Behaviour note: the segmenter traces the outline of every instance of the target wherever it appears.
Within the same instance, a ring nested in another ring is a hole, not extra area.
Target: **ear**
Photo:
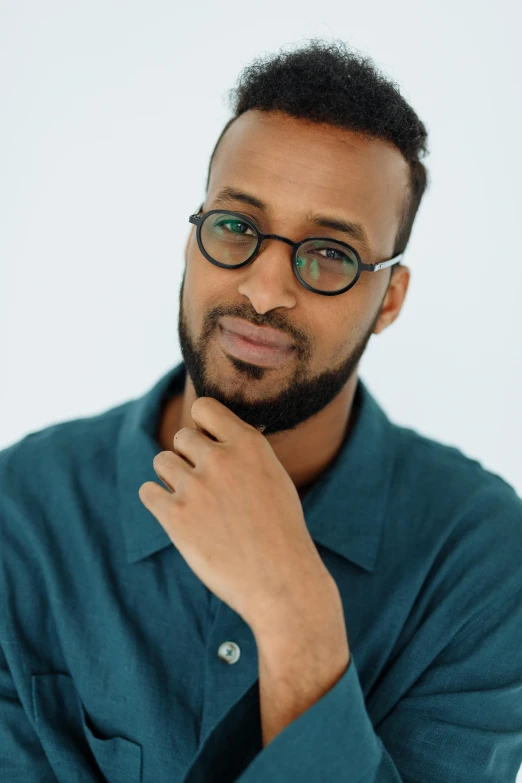
[[[390,281],[380,312],[380,316],[374,329],[372,334],[378,334],[388,327],[398,316],[402,308],[408,288],[410,279],[410,271],[408,267],[399,264],[395,269]]]

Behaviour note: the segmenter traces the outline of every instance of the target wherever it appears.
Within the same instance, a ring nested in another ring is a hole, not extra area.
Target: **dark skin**
[[[353,400],[358,378],[357,367],[371,334],[379,334],[398,318],[409,284],[410,270],[403,266],[374,273],[363,272],[355,286],[339,296],[325,297],[301,287],[291,267],[291,246],[269,239],[253,263],[234,271],[214,267],[200,252],[192,226],[185,248],[185,275],[180,296],[180,342],[188,370],[183,393],[169,401],[162,412],[158,440],[163,450],[173,451],[173,437],[182,427],[195,427],[190,408],[199,396],[214,396],[252,426],[270,420],[266,438],[297,489],[301,499],[336,456],[353,425]],[[248,215],[264,233],[274,233],[297,241],[308,236],[325,236],[347,242],[358,250],[364,262],[373,264],[391,258],[408,187],[408,166],[398,148],[381,140],[367,139],[350,131],[304,122],[281,113],[250,110],[237,119],[223,137],[212,165],[209,187],[202,212],[221,207]],[[254,366],[226,356],[219,341],[217,319],[227,315],[238,316],[257,325],[280,329],[295,340],[296,347],[285,364],[275,368]],[[342,232],[314,228],[304,218],[309,211],[361,223],[368,237],[370,249]],[[268,212],[237,201],[216,201],[217,194],[225,185],[250,193],[268,204]],[[310,400],[317,410],[294,402]],[[195,367],[196,387],[189,374],[191,366]]]

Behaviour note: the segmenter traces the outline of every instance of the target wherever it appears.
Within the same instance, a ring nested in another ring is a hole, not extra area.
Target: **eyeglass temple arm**
[[[398,255],[387,261],[376,264],[369,264],[361,263],[361,269],[372,272],[376,272],[382,269],[384,269],[398,263],[403,259],[404,253]]]

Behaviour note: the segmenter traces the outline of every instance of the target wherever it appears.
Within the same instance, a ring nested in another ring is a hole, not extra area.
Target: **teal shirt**
[[[352,662],[334,686],[262,748],[257,651],[253,633],[236,612],[205,588],[140,499],[137,490],[148,479],[163,486],[151,463],[162,448],[156,439],[162,402],[184,390],[185,368],[182,361],[141,397],[88,417],[62,422],[30,434],[0,452],[0,782],[219,783],[513,783],[522,760],[522,500],[505,481],[459,451],[392,423],[359,378],[354,401],[355,425],[339,453],[302,500],[306,524],[321,557],[338,585],[343,604]]]

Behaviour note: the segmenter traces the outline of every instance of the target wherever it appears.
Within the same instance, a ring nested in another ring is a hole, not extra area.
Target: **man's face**
[[[323,296],[304,288],[295,277],[291,263],[292,247],[277,240],[266,240],[254,261],[238,270],[215,267],[200,252],[193,226],[185,251],[186,266],[181,288],[178,329],[182,355],[197,396],[213,396],[254,427],[265,426],[264,435],[293,429],[331,403],[354,373],[372,333],[383,330],[399,311],[384,319],[380,314],[389,294],[390,268],[374,273],[363,272],[354,287],[339,296]],[[263,233],[279,234],[296,242],[309,236],[324,236],[346,242],[357,249],[364,263],[377,263],[391,257],[407,191],[408,165],[398,149],[379,140],[366,140],[350,131],[300,121],[279,112],[264,113],[253,109],[240,116],[224,134],[213,161],[208,192],[202,211],[221,208],[248,215]],[[277,365],[265,366],[233,356],[224,344],[219,319],[232,317],[281,331],[295,343]],[[362,224],[367,235],[370,249],[343,232],[315,228],[306,219],[307,213],[324,215]],[[266,203],[266,211],[236,200],[218,200],[218,193],[226,187],[246,192]]]

